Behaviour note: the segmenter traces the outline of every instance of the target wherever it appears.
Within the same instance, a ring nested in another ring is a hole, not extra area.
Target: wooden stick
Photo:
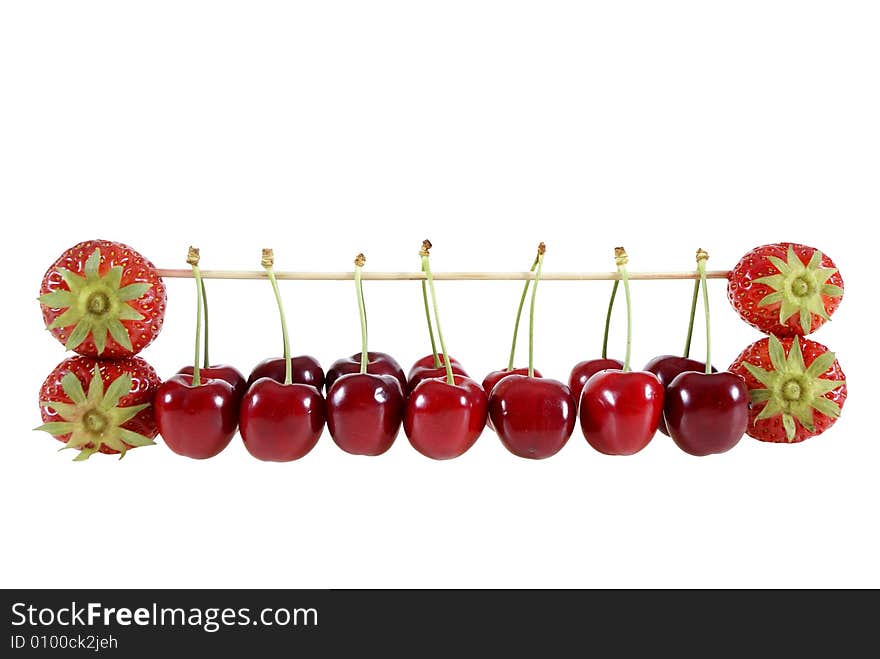
[[[435,280],[460,281],[485,281],[508,280],[521,281],[534,279],[534,272],[436,272],[432,274]],[[620,278],[618,272],[559,272],[542,274],[542,280],[555,281],[612,281]],[[353,280],[354,272],[293,272],[275,271],[277,280],[297,280],[314,281]],[[208,279],[248,280],[267,279],[267,273],[260,271],[201,270],[201,278]],[[698,272],[629,272],[629,280],[693,280],[699,278]],[[363,271],[362,280],[405,281],[418,281],[426,279],[424,272],[389,272]],[[192,278],[192,271],[188,269],[158,269],[159,276],[171,278]],[[710,279],[727,279],[730,271],[707,271],[706,276]]]

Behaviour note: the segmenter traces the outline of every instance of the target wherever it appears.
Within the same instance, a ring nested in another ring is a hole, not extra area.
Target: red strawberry
[[[157,432],[152,406],[153,399],[161,381],[152,366],[139,357],[116,360],[97,360],[82,356],[73,356],[61,362],[46,379],[40,390],[40,402],[42,418],[45,423],[36,429],[48,432],[71,448],[80,449],[75,460],[84,460],[97,451],[109,454],[124,453],[130,448],[152,444]]]
[[[731,303],[745,322],[765,333],[782,337],[809,334],[822,325],[839,306],[844,290],[843,280],[833,261],[816,249],[798,244],[784,242],[757,247],[742,257],[731,273],[728,284],[728,296]]]
[[[45,324],[50,331],[66,348],[91,357],[117,358],[130,356],[139,352],[156,338],[163,324],[166,304],[166,289],[153,264],[131,248],[123,244],[104,240],[92,240],[77,244],[63,253],[50,267],[44,276],[39,297]]]
[[[743,377],[749,390],[751,401],[747,434],[762,441],[795,443],[820,434],[829,428],[839,416],[847,395],[845,376],[834,354],[821,344],[799,337],[779,339],[771,335],[752,344],[741,353],[730,367],[730,371]]]

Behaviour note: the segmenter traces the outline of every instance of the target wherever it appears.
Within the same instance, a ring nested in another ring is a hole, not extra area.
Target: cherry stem
[[[440,365],[435,340],[429,306],[427,287],[427,282],[423,279],[421,286],[425,312],[429,334],[434,363],[434,368],[438,368]],[[422,271],[424,272],[424,257]]]
[[[274,254],[272,249],[264,249],[261,264],[265,268],[273,290],[280,316],[283,342],[283,355],[285,362],[285,376],[284,385],[292,385],[292,362],[289,343],[289,338],[284,309],[282,299],[273,266],[274,264]]]
[[[192,384],[197,387],[201,385],[201,380],[199,364],[201,355],[202,318],[203,310],[203,283],[198,265],[199,259],[199,249],[190,246],[188,253],[187,262],[191,265],[197,292],[197,311],[196,324],[195,353],[193,367]]]
[[[530,303],[529,334],[528,378],[534,377],[534,366],[533,362],[534,350],[534,319],[535,313],[536,293],[541,274],[545,249],[543,241],[539,246],[536,261],[536,268]]]
[[[513,370],[517,342],[518,330],[524,305],[531,280],[527,279],[524,285],[516,316],[507,370],[509,371]],[[536,257],[529,271],[534,272],[538,264],[538,257]]]
[[[209,354],[209,325],[208,302],[204,280],[205,279],[200,279],[200,284],[203,314],[203,333],[204,337],[203,354],[203,367],[208,369],[210,365]]]
[[[437,301],[432,273],[431,273],[427,251],[423,249],[422,256],[422,268],[426,275],[427,283],[431,296],[435,321],[437,329],[437,335],[441,346],[448,384],[455,385],[454,376],[442,332]]]
[[[632,315],[631,298],[628,273],[626,266],[628,261],[628,257],[625,251],[621,246],[615,249],[615,261],[624,287],[627,317],[627,334],[626,347],[623,371],[630,372],[632,333]]]
[[[361,342],[362,346],[360,364],[360,374],[367,374],[368,358],[368,334],[367,321],[364,298],[362,283],[362,268],[365,262],[365,258],[363,254],[359,254],[355,260],[355,267],[354,276],[359,313],[361,333]]]
[[[620,281],[619,280],[615,280],[613,285],[606,315],[602,349],[601,355],[603,359],[607,359],[607,353],[609,334],[610,323],[615,300]]]
[[[707,290],[706,267],[706,262],[708,255],[704,250],[700,249],[697,252],[697,260],[699,276],[699,281],[702,291],[705,318],[706,334],[706,358],[705,373],[710,375],[712,371],[711,360],[711,344],[710,321],[710,310]]]
[[[686,338],[685,346],[683,354],[684,358],[689,358],[693,332],[696,308],[699,295],[700,285],[700,280],[698,279],[694,281],[692,301],[690,310],[689,323]]]

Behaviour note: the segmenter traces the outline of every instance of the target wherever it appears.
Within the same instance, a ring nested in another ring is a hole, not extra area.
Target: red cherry
[[[700,456],[726,452],[737,444],[747,429],[749,409],[749,394],[743,378],[730,372],[712,373],[684,372],[677,376],[666,389],[664,413],[670,436],[681,449],[693,455]]]
[[[407,390],[410,394],[422,380],[446,376],[445,362],[442,353],[438,353],[438,359],[441,365],[438,367],[434,367],[434,359],[433,355],[428,355],[418,360],[410,370],[407,376]],[[465,377],[470,377],[455,358],[449,357],[449,363],[453,373]]]
[[[404,417],[404,430],[412,446],[425,456],[436,459],[448,459],[460,456],[474,444],[486,423],[487,409],[487,398],[479,384],[467,377],[454,374],[454,384],[449,384],[445,378],[432,378],[421,381],[412,392],[407,402]]]
[[[705,373],[705,363],[700,361],[684,357],[671,355],[661,355],[650,360],[642,370],[656,374],[666,391],[670,384],[679,374],[687,372]],[[662,415],[657,428],[668,437],[669,433],[664,419]],[[713,366],[713,372],[718,372]]]
[[[579,406],[580,396],[586,382],[595,374],[603,370],[623,370],[623,363],[615,359],[600,358],[578,362],[573,368],[569,378],[569,386],[576,408]]]
[[[284,384],[267,377],[259,379],[250,386],[242,402],[239,424],[243,442],[249,453],[260,460],[283,462],[299,459],[312,450],[320,437],[325,422],[325,409],[323,397],[314,386],[296,383]]]
[[[368,351],[367,373],[375,375],[390,375],[397,379],[403,392],[407,391],[407,378],[399,364],[391,355],[381,352]],[[361,362],[361,352],[342,358],[335,361],[327,371],[325,381],[325,389],[328,393],[334,382],[343,375],[360,372]]]
[[[177,374],[161,385],[158,389],[154,403],[154,411],[159,431],[168,447],[177,454],[197,459],[209,458],[219,454],[229,443],[236,431],[238,402],[232,385],[223,380],[202,379],[200,386],[194,385],[192,375]]]
[[[521,375],[539,378],[543,377],[541,373],[532,367],[531,374],[529,367],[519,368],[514,368],[518,331],[522,313],[531,281],[526,280],[523,287],[515,319],[507,369],[491,371],[484,379],[482,385],[487,397],[491,398],[492,391],[500,381],[510,375]],[[543,242],[539,244],[537,254],[529,272],[535,272],[542,260],[546,248]],[[532,360],[533,356],[533,333],[530,331],[530,339],[529,362],[533,366]],[[534,327],[534,304],[530,310],[530,328]],[[487,426],[495,431],[495,427],[490,414],[487,418]],[[537,287],[539,274],[534,282]]]
[[[405,407],[405,399],[398,379],[393,375],[383,375],[348,373],[335,380],[329,390],[327,398],[327,421],[330,434],[337,445],[348,453],[375,456],[386,452],[392,445],[399,431]]]
[[[631,455],[643,449],[650,441],[656,431],[663,408],[663,388],[658,378],[653,373],[606,370],[596,374],[588,380],[582,391],[580,406],[580,424],[586,439],[597,450],[608,455]]]
[[[234,367],[229,365],[212,365],[212,366],[200,368],[200,376],[203,378],[227,381],[232,387],[239,402],[244,395],[248,386],[243,374]],[[177,373],[193,376],[193,365],[182,367]]]
[[[292,382],[298,384],[310,385],[320,390],[324,387],[324,372],[317,360],[311,356],[303,355],[292,358]],[[285,381],[285,361],[284,357],[265,359],[256,365],[247,380],[247,386],[249,387],[261,378],[267,377],[281,383]]]
[[[494,388],[501,380],[509,375],[517,374],[518,375],[528,375],[528,367],[518,368],[493,371],[486,376],[483,381],[482,386],[488,398],[491,394]],[[490,414],[487,417],[487,425],[490,429],[495,430]],[[534,370],[534,377],[539,378],[543,377],[539,370]]]
[[[489,412],[494,427],[505,447],[512,453],[523,458],[542,459],[554,455],[565,445],[572,433],[575,423],[576,413],[570,389],[558,380],[515,374],[503,378],[494,388],[489,399]]]

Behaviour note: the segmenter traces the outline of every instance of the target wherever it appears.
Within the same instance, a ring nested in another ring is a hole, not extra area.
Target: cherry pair
[[[183,369],[160,387],[155,400],[155,410],[158,427],[167,445],[176,453],[198,459],[210,458],[218,454],[229,444],[239,424],[245,446],[253,456],[263,460],[288,461],[302,457],[314,447],[323,429],[325,417],[324,401],[318,389],[323,382],[323,373],[316,361],[308,357],[297,358],[301,382],[294,382],[285,316],[273,268],[273,250],[264,250],[262,262],[273,288],[280,313],[284,346],[283,360],[266,360],[256,367],[247,382],[233,366],[209,366],[206,347],[203,367],[199,367],[202,330],[202,315],[206,308],[204,286],[198,266],[198,249],[190,248],[187,261],[192,267],[197,287],[197,313],[194,366]],[[283,380],[280,372],[279,361],[283,366]]]
[[[653,374],[629,371],[629,361],[632,331],[629,287],[626,269],[627,256],[623,248],[616,248],[615,257],[627,297],[627,353],[625,362],[607,359],[608,330],[612,308],[619,281],[615,281],[606,321],[602,359],[582,362],[574,367],[568,385],[536,375],[533,364],[534,312],[536,294],[545,250],[542,243],[533,268],[535,272],[530,311],[529,366],[527,370],[512,368],[518,324],[529,283],[524,286],[516,321],[511,356],[506,370],[490,373],[483,383],[489,393],[490,420],[504,445],[514,454],[526,458],[545,458],[554,455],[566,444],[573,430],[579,402],[581,427],[588,442],[602,453],[627,455],[637,452],[649,442],[655,432],[662,411],[663,391],[659,380]]]
[[[586,439],[600,452],[616,455],[629,455],[639,451],[650,442],[656,429],[670,436],[683,451],[700,456],[724,452],[735,446],[745,432],[748,412],[748,397],[743,379],[729,372],[718,373],[711,367],[709,309],[706,287],[705,262],[708,256],[702,249],[697,251],[698,277],[696,281],[684,357],[666,355],[652,359],[642,372],[629,372],[631,337],[631,310],[625,252],[618,248],[616,259],[626,293],[628,322],[626,360],[622,363],[607,359],[608,328],[618,280],[614,285],[607,315],[602,359],[582,362],[575,366],[571,376],[572,389],[580,388],[580,420]],[[688,357],[697,298],[701,286],[703,294],[706,323],[707,362],[699,362]]]

